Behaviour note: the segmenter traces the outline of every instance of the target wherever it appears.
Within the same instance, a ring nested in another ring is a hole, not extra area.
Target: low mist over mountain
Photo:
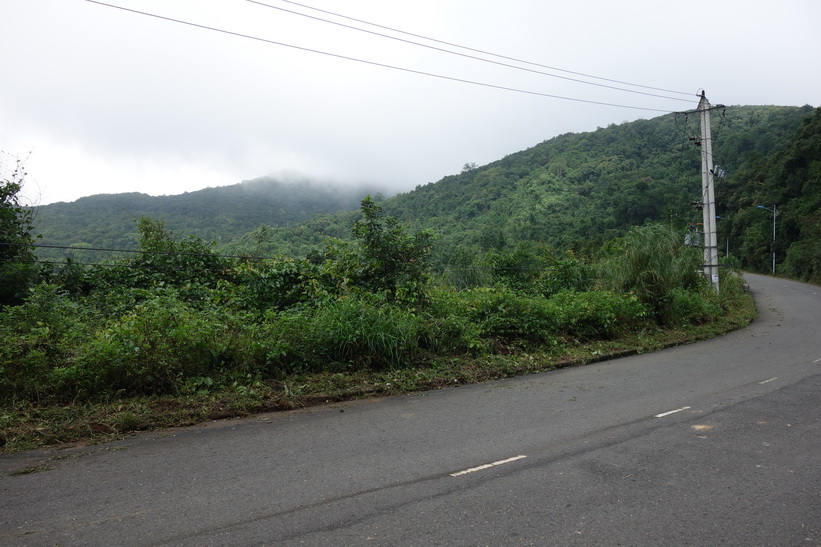
[[[137,238],[136,220],[143,215],[163,221],[168,228],[181,236],[192,235],[221,246],[230,243],[233,239],[262,225],[290,227],[317,216],[357,209],[364,195],[376,195],[380,190],[372,186],[345,187],[298,176],[275,176],[271,175],[242,182],[238,184],[167,196],[151,196],[140,193],[104,194],[86,197],[70,203],[60,202],[39,207],[36,212],[37,228],[42,237],[40,243],[44,245],[66,246],[85,244],[93,247],[127,249],[135,249]]]
[[[698,115],[673,114],[601,128],[591,132],[563,134],[484,166],[465,165],[464,171],[384,201],[384,211],[413,230],[432,229],[437,235],[432,254],[439,267],[460,267],[489,252],[510,252],[520,247],[547,246],[559,251],[595,252],[602,244],[624,234],[632,226],[661,222],[681,232],[683,241],[688,230],[699,231],[702,223],[701,152]],[[715,186],[720,254],[751,270],[770,271],[773,249],[778,263],[806,280],[821,270],[821,108],[770,106],[731,106],[712,112],[712,148],[716,173]],[[298,228],[258,233],[253,246],[270,254],[281,252],[298,256],[307,248],[323,243],[318,234],[345,235],[357,215],[348,214],[309,220]],[[778,207],[776,238],[773,242],[772,214],[759,206],[773,208]]]
[[[437,235],[432,256],[439,266],[456,265],[487,252],[507,252],[522,246],[536,245],[587,252],[626,232],[630,227],[659,221],[681,231],[698,230],[701,222],[701,153],[698,115],[678,113],[553,138],[484,166],[466,163],[463,171],[383,201],[384,211],[413,230],[432,229]],[[778,263],[810,280],[821,267],[821,185],[821,110],[812,107],[731,106],[712,112],[712,149],[716,173],[716,205],[720,250],[746,268],[767,271],[774,251]],[[216,243],[223,253],[302,257],[323,246],[326,236],[347,238],[362,198],[375,188],[344,189],[306,181],[288,183],[263,177],[237,185],[157,198],[136,194],[93,196],[73,203],[46,205],[37,211],[44,244],[134,248],[137,237],[133,219],[143,214],[162,221],[180,236],[193,235]],[[762,207],[778,207],[776,239],[772,239],[773,219]],[[81,261],[89,252],[70,255]]]

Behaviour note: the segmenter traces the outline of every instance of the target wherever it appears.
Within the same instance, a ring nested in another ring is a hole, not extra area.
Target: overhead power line
[[[165,255],[178,256],[201,257],[228,258],[244,259],[251,258],[267,258],[265,257],[253,257],[245,255],[223,255],[215,253],[201,253],[189,252],[167,251],[152,251],[133,249],[121,249],[90,247],[81,247],[43,244],[27,243],[20,243],[0,242],[0,246],[24,247],[78,251],[90,251],[120,253],[129,253],[145,255]]]
[[[56,245],[23,243],[0,242],[0,246],[26,247],[78,251],[90,251],[116,253],[131,253],[143,255],[154,255],[196,257],[206,257],[220,259],[230,259],[260,261],[290,260],[289,257],[279,256],[226,255],[215,253],[202,253],[167,251],[150,251],[130,249],[118,249],[91,247],[76,247]],[[147,267],[158,270],[172,270],[176,267],[158,265],[154,263],[136,266],[131,262],[79,262],[69,258],[67,262],[51,259],[28,259],[0,258],[0,263],[47,264],[58,266],[82,266],[134,268],[141,267]],[[556,267],[515,267],[483,266],[475,265],[460,267],[451,265],[437,271],[441,273],[468,270],[509,271],[555,271]],[[193,270],[200,271],[225,271],[225,266],[211,266],[196,265],[187,267]]]
[[[501,90],[543,97],[597,105],[636,110],[670,113],[671,110],[613,103],[557,95],[471,80],[439,74],[367,60],[290,44],[269,39],[183,20],[133,9],[96,0],[83,0],[91,3],[135,14],[233,36],[243,38],[317,54],[414,74]]]
[[[351,17],[299,3],[291,0],[280,0],[287,3],[341,18],[402,34],[478,53],[530,65],[593,79],[641,88],[688,96],[692,96],[693,92],[688,92],[672,90],[644,85],[577,72],[560,68],[503,55],[421,35]],[[252,0],[245,0],[254,3],[262,4],[263,3]]]
[[[255,0],[246,0],[247,2],[280,11],[335,25],[389,39],[434,50],[445,53],[496,65],[573,82],[631,93],[685,102],[692,102],[692,99],[673,97],[605,84],[587,81],[571,77],[559,75],[476,56],[389,35],[314,16]],[[504,56],[478,50],[473,50],[488,55],[499,58],[506,58]],[[533,66],[537,64],[510,58],[518,62]],[[418,36],[397,30],[390,29],[403,34]],[[424,38],[439,43],[447,43],[442,41]],[[317,9],[299,4],[293,3],[309,9]],[[346,19],[352,19],[342,15],[332,14]],[[381,25],[359,21],[371,25],[381,27]],[[454,46],[463,49],[472,50],[463,46]],[[601,79],[591,76],[586,77]]]

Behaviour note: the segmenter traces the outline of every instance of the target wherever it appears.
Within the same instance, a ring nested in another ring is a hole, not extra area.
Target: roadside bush
[[[530,245],[521,245],[511,252],[494,251],[488,254],[488,260],[493,268],[493,275],[496,286],[509,288],[521,295],[543,296],[548,297],[565,290],[586,291],[593,285],[595,276],[594,268],[569,250],[562,254],[556,254],[549,248]]]
[[[424,310],[423,329],[420,339],[422,344],[425,349],[442,354],[464,354],[468,353],[479,354],[484,353],[489,347],[483,336],[481,326],[470,319],[469,307],[463,297],[464,291],[442,287],[431,290],[430,297]]]
[[[230,290],[239,305],[243,308],[256,311],[275,310],[282,310],[297,304],[311,301],[324,292],[320,286],[318,278],[319,274],[318,267],[306,260],[299,261],[284,257],[279,259],[245,263],[236,267],[234,271],[235,280],[230,284]]]
[[[492,281],[492,272],[484,262],[483,256],[480,250],[474,247],[459,246],[446,256],[442,257],[441,268],[437,276],[437,284],[461,290],[491,285]]]
[[[409,312],[387,302],[359,297],[343,297],[338,300],[328,302],[322,307],[275,314],[268,318],[264,330],[271,337],[277,337],[280,341],[275,347],[275,353],[271,354],[270,365],[280,373],[357,369],[361,368],[375,370],[409,365],[418,353],[422,331],[420,319]]]
[[[193,236],[181,240],[165,227],[164,223],[144,216],[137,222],[140,235],[140,252],[116,262],[91,268],[83,280],[87,293],[113,293],[136,288],[150,290],[160,288],[172,288],[176,290],[178,297],[189,302],[207,300],[211,291],[221,282],[231,278],[233,262],[217,254],[211,245]]]
[[[55,285],[39,285],[32,289],[26,301],[21,305],[0,310],[0,397],[7,401],[22,400],[38,400],[54,396],[55,390],[50,381],[52,370],[69,359],[78,343],[89,332],[81,310],[65,293]]]
[[[608,291],[575,292],[565,291],[553,297],[551,301],[559,311],[559,329],[565,334],[574,338],[591,340],[592,339],[611,338],[619,334],[629,332],[646,325],[647,309],[635,295],[618,294]]]
[[[720,315],[722,311],[720,306],[703,291],[688,290],[683,288],[673,288],[670,293],[669,316],[669,322],[673,325],[698,325],[708,322],[714,317]]]
[[[232,360],[230,326],[216,313],[195,309],[181,300],[173,290],[156,290],[151,298],[139,303],[131,310],[99,327],[77,348],[73,358],[64,366],[57,367],[52,371],[54,384],[59,386],[65,393],[86,397],[119,394],[146,394],[172,393],[189,378],[197,376],[210,376]]]
[[[508,342],[516,341],[546,345],[555,345],[560,337],[587,339],[608,338],[646,326],[649,309],[634,296],[605,291],[578,292],[564,291],[550,298],[518,295],[509,289],[500,288],[492,289],[485,288],[455,292],[439,291],[433,300],[429,313],[443,322],[437,325],[442,340],[447,339],[453,349],[487,351],[493,339],[502,339]]]
[[[353,234],[356,239],[355,244],[338,240],[327,240],[322,273],[344,292],[354,288],[358,292],[384,295],[390,301],[413,307],[424,301],[429,284],[431,266],[429,258],[433,236],[432,231],[424,230],[412,235],[407,234],[396,218],[384,216],[380,206],[368,196],[361,203],[362,218],[353,225]]]
[[[663,325],[674,325],[678,322],[672,305],[673,289],[697,290],[706,284],[701,275],[702,257],[698,250],[684,245],[682,237],[676,232],[662,225],[647,225],[632,229],[622,240],[610,246],[610,255],[599,264],[600,276],[605,287],[614,289],[618,292],[632,293],[652,311],[657,321]]]
[[[576,291],[581,292],[589,290],[594,284],[595,271],[592,266],[569,250],[561,257],[556,259],[538,282],[538,286],[542,295],[548,297],[563,291]]]
[[[460,293],[460,297],[464,300],[464,311],[469,321],[479,326],[483,337],[501,337],[509,340],[518,339],[532,343],[547,344],[555,344],[555,336],[559,322],[557,309],[554,304],[542,297],[527,297],[519,296],[509,289],[474,289]]]
[[[538,292],[541,279],[545,271],[550,265],[549,250],[538,247],[532,244],[521,244],[511,251],[492,251],[488,253],[487,260],[492,269],[493,281],[496,286],[510,289],[520,294],[533,294]]]

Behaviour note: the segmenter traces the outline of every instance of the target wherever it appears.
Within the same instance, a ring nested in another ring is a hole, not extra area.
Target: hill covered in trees
[[[627,232],[630,227],[661,222],[682,234],[699,228],[702,212],[692,203],[701,201],[699,116],[678,113],[601,128],[591,132],[563,134],[484,166],[466,164],[463,171],[383,201],[384,210],[412,230],[430,229],[436,234],[432,257],[439,268],[474,266],[489,252],[506,252],[518,248],[539,246],[586,253]],[[811,107],[732,106],[714,111],[712,123],[714,164],[725,176],[715,179],[720,249],[730,260],[755,271],[769,271],[771,252],[775,249],[779,270],[804,279],[818,279],[819,183],[819,112]],[[134,194],[90,197],[71,204],[46,205],[37,213],[44,244],[87,244],[94,247],[133,247],[137,240],[135,217],[143,214],[164,222],[170,230],[216,242],[218,250],[231,254],[303,257],[321,249],[327,237],[350,238],[357,207],[367,188],[348,193],[303,185],[291,186],[257,179],[240,185],[159,198]],[[778,208],[776,240],[772,241],[772,215],[758,205]]]
[[[435,229],[442,234],[441,249],[451,255],[458,249],[506,249],[530,241],[560,248],[589,249],[624,233],[629,227],[660,221],[682,231],[701,222],[701,211],[691,203],[701,200],[700,149],[692,138],[699,134],[698,117],[673,114],[604,128],[588,133],[562,135],[478,169],[470,169],[396,197],[386,204],[386,210],[413,225]],[[713,114],[713,163],[728,174],[726,179],[715,179],[718,194],[717,215],[734,217],[740,207],[785,203],[788,192],[781,192],[774,180],[764,186],[751,186],[749,165],[766,165],[772,155],[786,151],[803,120],[812,112],[812,108],[759,107],[729,107]],[[728,199],[730,186],[748,198],[744,201]],[[761,222],[767,224],[767,215],[755,210]]]
[[[683,240],[689,230],[698,231],[703,213],[694,202],[701,202],[701,152],[698,144],[699,124],[697,115],[674,114],[601,128],[593,132],[564,134],[481,167],[466,164],[463,171],[384,201],[384,210],[414,230],[431,229],[436,235],[432,258],[439,268],[477,266],[488,253],[540,246],[562,251],[569,248],[582,253],[595,251],[604,243],[625,234],[631,226],[662,222],[680,233]],[[820,280],[819,215],[821,208],[821,135],[821,110],[810,107],[734,106],[713,113],[713,153],[716,172],[724,172],[716,180],[719,247],[724,259],[754,271],[769,272],[773,244],[780,271],[801,279]],[[246,234],[244,249],[253,249],[260,257],[282,253],[297,257],[322,245],[324,235],[347,238],[357,214],[348,212],[317,217],[294,228],[256,230],[253,238]],[[772,242],[772,215],[757,206],[777,207],[777,239]]]
[[[364,195],[380,191],[374,186],[343,187],[302,178],[266,176],[232,185],[206,189],[179,195],[151,196],[139,193],[105,194],[86,197],[70,203],[61,202],[38,207],[35,216],[36,230],[42,237],[39,243],[44,245],[126,249],[136,249],[139,238],[137,220],[143,216],[162,221],[168,229],[185,236],[192,235],[223,247],[236,238],[264,224],[280,227],[291,227],[322,214],[329,214],[344,210],[357,210]],[[68,254],[82,262],[110,257],[98,252],[72,251]],[[40,256],[54,258],[66,254],[59,250],[40,249]]]

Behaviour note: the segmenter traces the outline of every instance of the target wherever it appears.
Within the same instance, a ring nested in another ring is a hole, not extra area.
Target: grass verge
[[[187,395],[120,399],[103,402],[52,406],[22,405],[14,406],[0,405],[0,454],[9,453],[65,443],[84,444],[111,441],[136,432],[179,426],[187,426],[208,421],[275,411],[288,410],[341,401],[406,394],[536,373],[639,353],[643,353],[711,338],[748,325],[756,316],[755,304],[750,294],[745,294],[728,313],[707,324],[635,334],[612,340],[587,343],[568,342],[559,347],[537,352],[507,352],[477,357],[466,356],[432,359],[426,366],[377,372],[363,371],[294,375],[280,381],[259,382],[250,388],[244,386],[201,391]],[[33,469],[24,472],[37,472],[43,469]]]

